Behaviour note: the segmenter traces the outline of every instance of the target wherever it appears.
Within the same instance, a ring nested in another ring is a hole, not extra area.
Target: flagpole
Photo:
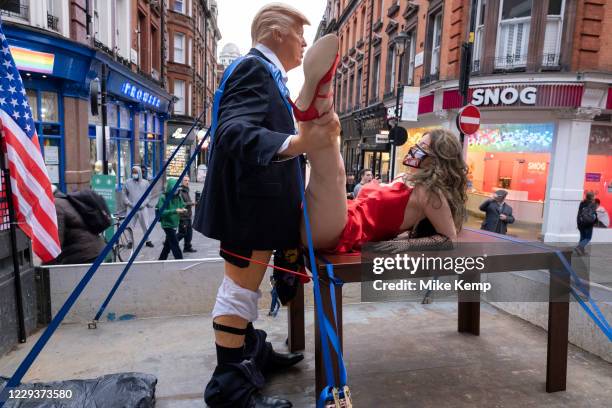
[[[6,165],[4,155],[4,148],[0,143],[0,170],[3,172],[6,191],[7,204],[9,215],[9,230],[11,245],[11,251],[14,271],[15,291],[19,330],[19,343],[26,343],[26,333],[21,279],[17,246],[15,213],[12,192],[12,188],[10,180],[10,169]],[[2,135],[1,142],[4,138]]]

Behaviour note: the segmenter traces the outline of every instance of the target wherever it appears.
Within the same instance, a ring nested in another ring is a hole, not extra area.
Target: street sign
[[[478,131],[480,124],[481,117],[480,110],[476,107],[472,105],[467,105],[462,109],[457,117],[457,127],[462,133],[466,135],[470,135]]]

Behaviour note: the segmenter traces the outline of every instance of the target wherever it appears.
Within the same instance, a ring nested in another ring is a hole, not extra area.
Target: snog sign
[[[474,89],[472,95],[472,104],[478,106],[505,105],[536,105],[538,88],[529,86],[520,88],[514,87],[481,88]]]

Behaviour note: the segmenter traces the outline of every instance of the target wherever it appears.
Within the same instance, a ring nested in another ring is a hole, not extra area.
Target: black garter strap
[[[213,328],[214,330],[228,333],[236,335],[246,335],[247,331],[247,329],[246,328],[242,329],[224,325],[213,322]]]

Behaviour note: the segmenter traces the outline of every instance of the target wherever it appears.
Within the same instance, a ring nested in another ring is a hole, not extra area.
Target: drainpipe
[[[160,78],[162,83],[162,87],[166,88],[169,92],[169,88],[167,82],[165,65],[165,61],[167,61],[166,50],[166,33],[167,33],[165,20],[165,16],[167,11],[166,4],[166,0],[162,0],[161,8],[160,29],[161,57],[162,59],[160,69]]]

